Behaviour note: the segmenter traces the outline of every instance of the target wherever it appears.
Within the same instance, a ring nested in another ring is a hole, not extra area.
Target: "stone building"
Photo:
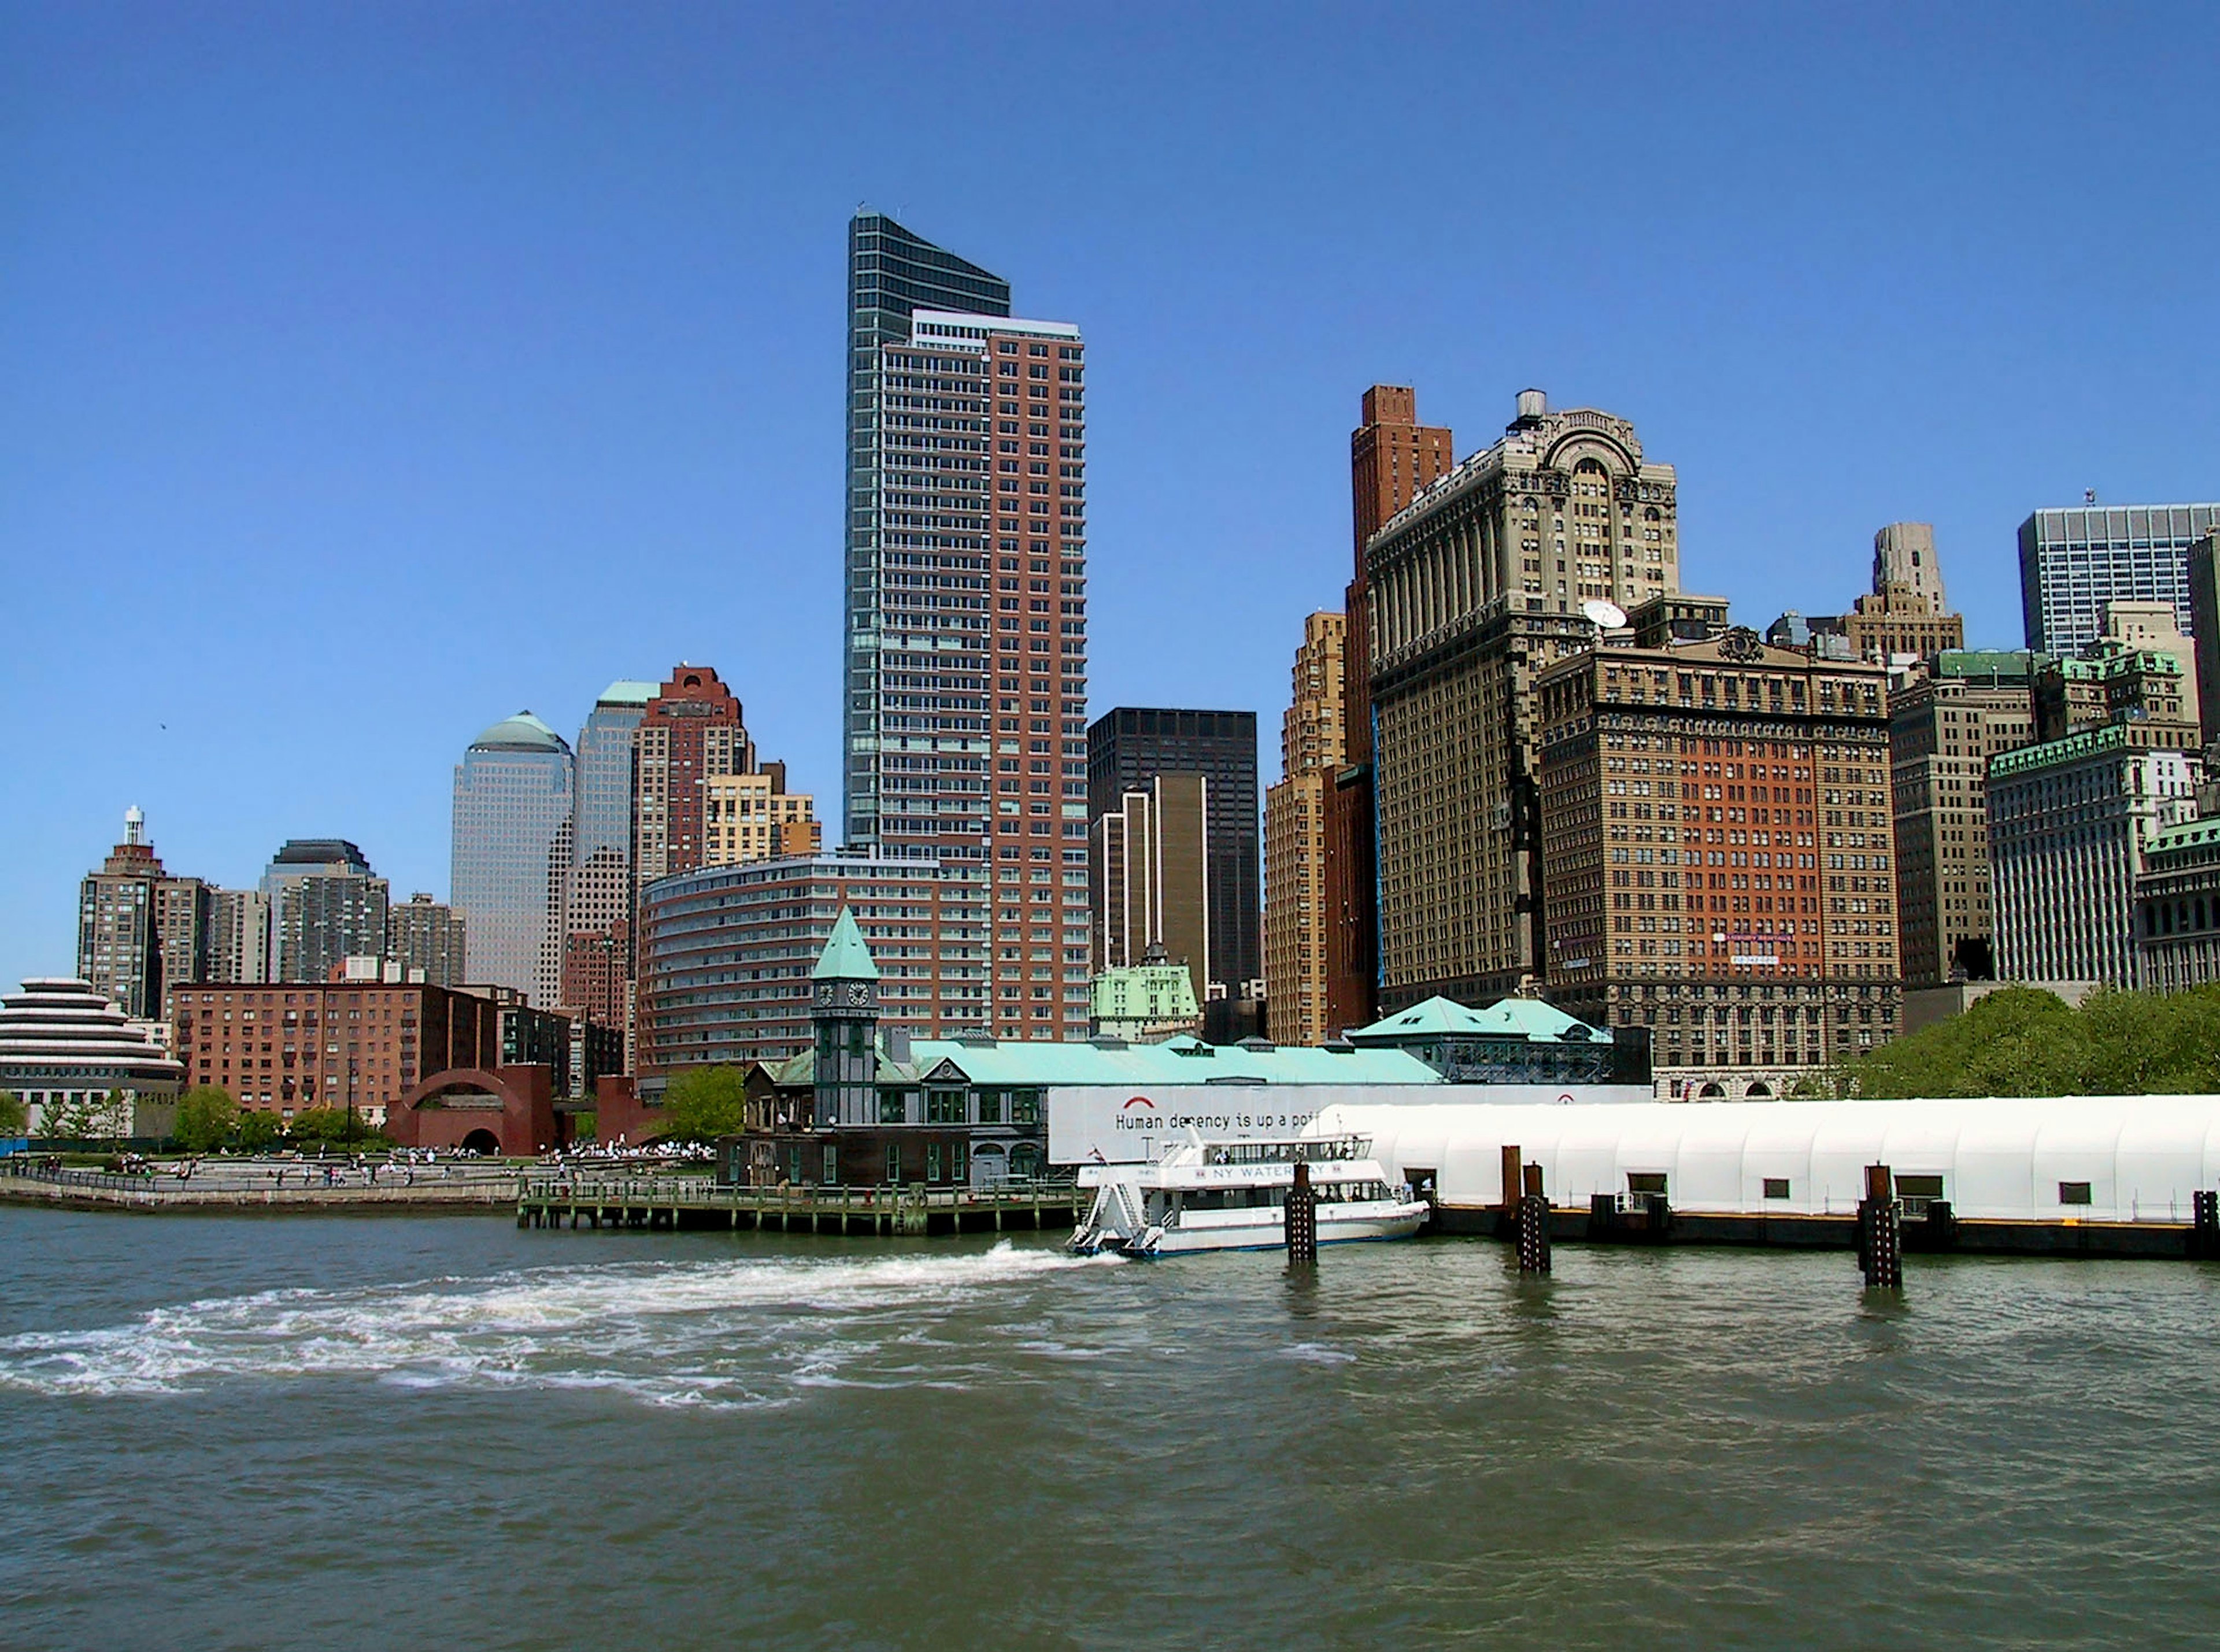
[[[1855,657],[1883,664],[1904,656],[1924,660],[1942,651],[1963,648],[1963,617],[1948,609],[1930,524],[1896,523],[1883,527],[1875,535],[1871,595],[1859,596],[1851,612],[1841,617],[1840,629]]]
[[[1600,647],[1539,672],[1533,693],[1540,753],[1541,896],[1550,1001],[1596,1025],[1649,1029],[1658,1079],[1683,1093],[1779,1094],[1803,1071],[1843,1061],[1893,1037],[1901,1016],[1884,670],[1766,645],[1753,631],[1732,629],[1716,638]],[[1637,614],[1637,638],[1658,634],[1648,614]]]
[[[1888,700],[1892,804],[1895,822],[1899,945],[1907,988],[1938,988],[1954,978],[1987,979],[1995,976],[1986,795],[1988,763],[1996,754],[2034,742],[2034,681],[2044,657],[2023,651],[1988,651],[1950,650],[1936,653],[1893,689]]]
[[[2120,722],[2004,753],[1991,760],[1986,798],[1999,972],[2005,979],[2044,982],[2093,982],[2128,987],[2138,980],[2135,910],[2137,881],[2146,869],[2146,847],[2161,830],[2192,819],[2202,763],[2195,753],[2154,744],[2133,724]]]
[[[1308,616],[1293,668],[1291,703],[1282,720],[1282,778],[1266,791],[1264,804],[1263,975],[1272,1034],[1280,1043],[1319,1044],[1330,1035],[1328,863],[1329,814],[1335,800],[1335,777],[1346,765],[1344,667],[1346,626],[1343,615],[1322,613]]]
[[[1505,996],[1544,969],[1536,921],[1539,880],[1532,680],[1555,662],[1593,646],[1599,629],[1582,605],[1647,606],[1680,589],[1674,471],[1646,458],[1631,422],[1593,408],[1550,412],[1540,391],[1520,393],[1517,417],[1499,442],[1459,464],[1383,526],[1366,549],[1381,1006],[1391,1010],[1436,994],[1469,1002]]]
[[[755,772],[711,776],[704,782],[704,865],[744,863],[772,858],[814,856],[821,850],[821,838],[811,795],[787,792],[784,764],[771,762]]]
[[[2194,820],[2155,831],[2143,842],[2143,867],[2135,884],[2135,935],[2138,984],[2148,989],[2176,991],[2220,982],[2220,820]]]

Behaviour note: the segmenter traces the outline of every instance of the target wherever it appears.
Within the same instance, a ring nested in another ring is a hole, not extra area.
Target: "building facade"
[[[2139,980],[2134,907],[2137,881],[2146,869],[2146,847],[2160,832],[2192,818],[2202,764],[2194,752],[2150,745],[2132,724],[2113,724],[1999,755],[1990,762],[1986,802],[1999,975],[2008,980],[2099,982],[2130,988]]]
[[[99,986],[84,979],[27,978],[17,993],[0,997],[0,1087],[26,1103],[28,1136],[159,1138],[170,1134],[174,1103],[183,1083],[183,1068]]]
[[[1842,617],[1841,628],[1855,657],[1885,664],[1896,658],[1927,658],[1942,651],[1963,649],[1963,617],[1948,609],[1931,525],[1922,523],[1893,523],[1880,528],[1875,535],[1871,594],[1858,598],[1852,611]]]
[[[571,748],[549,726],[527,710],[496,723],[472,739],[453,774],[452,835],[452,895],[465,926],[467,979],[512,988],[542,1006],[552,1006],[559,994],[562,894],[567,886],[572,850],[573,764]]]
[[[632,825],[635,879],[640,884],[706,864],[708,851],[706,783],[713,777],[753,772],[757,767],[755,746],[745,728],[742,704],[710,667],[682,663],[659,687],[633,732],[633,795]]]
[[[265,870],[260,887],[270,910],[270,978],[276,981],[319,982],[328,980],[349,957],[381,956],[385,942],[390,896],[387,881],[375,875],[359,847],[345,839],[288,839]]]
[[[2144,843],[2144,864],[2135,887],[2135,931],[2138,983],[2145,988],[2172,992],[2220,982],[2220,820],[2194,820],[2154,832]]]
[[[774,762],[758,772],[713,776],[704,782],[704,865],[726,865],[781,857],[813,857],[823,847],[811,795],[786,791],[784,764]]]
[[[385,959],[400,971],[402,979],[416,979],[442,987],[459,986],[467,977],[466,934],[464,921],[451,906],[435,901],[428,893],[414,893],[408,901],[389,904]]]
[[[219,982],[258,982],[270,980],[270,905],[268,896],[259,889],[239,890],[215,888],[210,890],[209,938],[203,980]]]
[[[1452,467],[1454,435],[1449,427],[1419,425],[1411,387],[1375,385],[1361,399],[1361,423],[1351,433],[1351,493],[1355,570],[1344,595],[1343,722],[1346,765],[1331,776],[1325,835],[1326,975],[1325,1022],[1336,1028],[1356,1027],[1375,1019],[1379,973],[1369,611],[1366,568],[1367,546],[1383,525]]]
[[[633,841],[634,735],[658,690],[656,683],[620,679],[602,690],[580,731],[574,751],[574,792],[571,860],[563,901],[562,973],[556,1000],[564,1007],[582,1008],[606,1026],[627,1026],[633,914]],[[613,967],[616,988],[609,989]]]
[[[2034,679],[2043,657],[2024,651],[1943,651],[1893,689],[1888,700],[1891,789],[1895,830],[1899,947],[1906,988],[1926,990],[1955,979],[1992,980],[1995,969],[1986,796],[1988,762],[1994,756],[2035,741]]]
[[[1281,779],[1266,790],[1264,808],[1263,975],[1272,1036],[1280,1043],[1320,1044],[1333,1032],[1330,998],[1329,817],[1337,798],[1335,779],[1349,764],[1345,726],[1346,620],[1338,614],[1310,614],[1293,667],[1291,702],[1282,721]]]
[[[2193,671],[2198,691],[2202,740],[2207,746],[2220,737],[2220,532],[2208,532],[2192,542],[2186,558],[2186,574],[2192,621],[2189,628],[2193,645]]]
[[[670,1074],[689,1067],[782,1058],[811,1047],[809,974],[843,907],[852,908],[880,963],[879,1001],[888,1025],[933,1033],[982,1027],[995,1013],[984,944],[988,912],[978,884],[945,878],[938,863],[912,857],[842,851],[816,857],[702,869],[644,885],[641,895],[637,1063],[645,1091],[656,1094]],[[1076,909],[1083,926],[1087,897],[1083,867],[1068,887],[1045,880],[1020,890],[1053,930]],[[1058,1002],[1060,963],[1037,980],[1011,976],[1045,1006]],[[1043,868],[1044,880],[1067,875]]]
[[[1214,984],[1228,997],[1247,996],[1262,975],[1260,843],[1256,720],[1254,712],[1119,707],[1100,718],[1088,732],[1088,811],[1090,822],[1119,808],[1126,795],[1147,791],[1158,776],[1194,774],[1207,781],[1208,822],[1206,845],[1208,949],[1205,987]]]
[[[1209,994],[1214,907],[1211,876],[1215,865],[1210,851],[1213,800],[1209,778],[1197,772],[1157,774],[1145,786],[1126,791],[1094,822],[1090,879],[1095,906],[1095,975],[1133,968],[1157,958],[1188,969],[1194,998],[1201,1003]]]
[[[1900,1020],[1885,670],[1766,645],[1753,631],[1732,629],[1715,639],[1662,646],[1602,646],[1548,668],[1536,683],[1549,995],[1558,1007],[1599,1026],[1648,1028],[1658,1078],[1686,1093],[1779,1094],[1805,1069],[1841,1063],[1894,1037]]]
[[[1464,460],[1381,528],[1367,550],[1381,1001],[1390,1011],[1435,994],[1474,1002],[1506,996],[1543,971],[1537,921],[1538,884],[1532,678],[1555,661],[1592,646],[1598,631],[1581,604],[1648,605],[1679,589],[1674,471],[1647,458],[1629,421],[1592,408],[1551,412],[1540,391],[1521,392],[1516,418],[1496,445]]]
[[[347,982],[330,983],[200,984],[177,995],[172,1007],[174,1044],[186,1084],[222,1088],[241,1107],[290,1118],[313,1107],[352,1109],[374,1125],[421,1077],[454,1069],[490,1069],[500,1057],[499,1006],[490,997],[420,983]]]
[[[78,976],[91,983],[133,1019],[159,1019],[168,985],[190,978],[206,964],[208,889],[199,879],[171,877],[147,838],[143,814],[134,807],[126,812],[124,836],[97,871],[88,874],[80,885],[78,939]]]
[[[848,846],[932,862],[990,913],[987,932],[959,940],[950,964],[994,963],[993,1025],[1006,1036],[1051,1038],[1082,1033],[1088,1016],[1085,916],[1049,926],[1024,896],[1037,876],[1084,872],[1087,859],[1085,346],[1076,326],[1012,317],[1007,283],[868,211],[851,223],[843,803]],[[1045,1000],[1036,993],[1041,976],[1065,977]]]
[[[2027,647],[2064,656],[2075,654],[2103,634],[2104,605],[2114,600],[2161,601],[2173,606],[2182,632],[2196,636],[2187,561],[2191,545],[2220,525],[2220,504],[2098,506],[2092,501],[2080,507],[2037,509],[2021,526],[2017,537]]]

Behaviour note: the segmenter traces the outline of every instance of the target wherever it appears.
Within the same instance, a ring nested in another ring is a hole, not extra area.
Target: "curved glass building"
[[[558,996],[561,949],[559,902],[571,858],[574,780],[571,747],[544,722],[527,711],[493,725],[471,742],[453,774],[452,901],[465,920],[466,980],[475,984],[502,985],[528,994],[533,1004],[550,1007]]]

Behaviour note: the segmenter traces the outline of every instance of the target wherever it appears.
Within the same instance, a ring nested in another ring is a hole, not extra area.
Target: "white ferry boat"
[[[1298,1162],[1309,1164],[1319,1244],[1411,1237],[1429,1214],[1430,1206],[1389,1184],[1366,1138],[1348,1137],[1205,1144],[1191,1130],[1187,1142],[1169,1147],[1163,1156],[1149,1163],[1082,1166],[1077,1181],[1096,1190],[1092,1206],[1069,1243],[1074,1251],[1143,1257],[1211,1250],[1275,1249],[1285,1245],[1284,1206]]]

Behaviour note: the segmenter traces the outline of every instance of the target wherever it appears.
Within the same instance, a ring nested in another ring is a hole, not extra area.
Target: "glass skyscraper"
[[[938,860],[979,944],[947,941],[936,957],[933,1025],[987,1025],[1001,1037],[1084,1037],[1090,1011],[1087,897],[1084,348],[1076,325],[1013,318],[1007,283],[869,211],[851,222],[845,593],[843,814],[850,847],[895,857]],[[993,986],[982,1018],[975,982]]]
[[[2081,507],[2038,509],[2019,527],[2018,549],[2026,642],[2030,649],[2072,656],[2104,633],[2104,604],[2115,600],[2170,602],[2183,634],[2195,635],[2187,565],[2190,545],[2220,524],[2220,504],[2100,506],[2092,502]]]
[[[551,1007],[558,994],[561,947],[558,902],[571,862],[574,764],[571,747],[544,722],[526,711],[496,724],[472,741],[454,772],[451,897],[465,924],[466,977],[471,983],[507,986],[526,993],[535,1005]]]

